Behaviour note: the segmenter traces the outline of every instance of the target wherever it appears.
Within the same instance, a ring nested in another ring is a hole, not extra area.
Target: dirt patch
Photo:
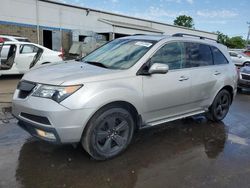
[[[9,123],[15,119],[12,115],[11,112],[12,111],[11,107],[11,103],[0,103],[0,125],[4,124]]]

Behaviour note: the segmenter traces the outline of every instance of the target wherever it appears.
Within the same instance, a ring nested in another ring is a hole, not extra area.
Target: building
[[[65,4],[57,1],[47,0],[1,0],[0,13],[0,34],[17,35],[27,37],[33,42],[41,44],[51,49],[58,50],[62,47],[66,51],[68,51],[72,42],[72,39],[81,41],[84,35],[79,34],[78,37],[71,35],[76,31],[89,31],[104,35],[108,41],[119,37],[136,34],[165,34],[170,35],[176,33],[186,33],[198,35],[215,39],[217,39],[217,35],[212,33],[180,27],[159,22],[132,17],[88,8]]]

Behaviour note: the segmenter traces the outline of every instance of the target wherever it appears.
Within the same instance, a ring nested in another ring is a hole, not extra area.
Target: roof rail
[[[187,36],[196,37],[200,39],[205,40],[205,39],[214,41],[218,43],[219,43],[219,41],[215,39],[210,38],[197,35],[184,33],[178,33],[171,35],[174,37],[182,37]]]

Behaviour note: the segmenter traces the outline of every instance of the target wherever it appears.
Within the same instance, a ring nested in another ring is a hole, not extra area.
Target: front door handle
[[[189,79],[189,78],[185,76],[181,76],[179,79],[179,81],[184,81]]]
[[[215,71],[214,75],[220,75],[221,73],[219,71]]]

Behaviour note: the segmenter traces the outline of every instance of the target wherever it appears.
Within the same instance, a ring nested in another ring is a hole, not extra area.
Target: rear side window
[[[229,52],[230,56],[233,57],[237,57],[237,53],[231,52]]]
[[[185,68],[198,67],[204,66],[213,65],[213,58],[211,50],[209,46],[204,44],[195,43],[187,42],[186,44],[185,42],[186,54],[186,61]]]
[[[20,48],[20,54],[35,53],[37,52],[39,48],[33,45],[21,45]]]
[[[183,59],[185,58],[184,53],[184,44],[180,42],[175,42],[167,44],[158,50],[151,58],[151,64],[158,63],[166,64],[168,65],[170,70],[179,69],[181,69],[183,64],[185,60]]]
[[[227,64],[229,63],[227,59],[226,58],[218,48],[212,46],[211,49],[212,47],[213,56],[214,60],[214,64],[217,65],[223,64]]]

